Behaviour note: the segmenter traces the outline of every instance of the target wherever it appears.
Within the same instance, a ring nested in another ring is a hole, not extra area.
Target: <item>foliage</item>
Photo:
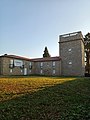
[[[85,44],[85,48],[86,58],[86,73],[87,71],[89,75],[90,73],[90,33],[87,33],[85,36],[84,40]]]
[[[84,40],[85,44],[85,49],[90,49],[90,33],[87,33],[85,36]]]
[[[43,57],[50,57],[50,55],[46,46],[44,52]]]
[[[89,78],[70,78],[48,77],[20,77],[18,78],[0,78],[0,120],[89,120],[90,116],[90,82]]]

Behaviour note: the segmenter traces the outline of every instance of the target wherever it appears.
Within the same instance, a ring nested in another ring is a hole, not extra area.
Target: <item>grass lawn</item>
[[[36,77],[32,76],[34,77],[0,77],[0,120],[90,120],[90,78],[86,78],[74,77],[76,78],[70,77],[72,78],[66,77]]]

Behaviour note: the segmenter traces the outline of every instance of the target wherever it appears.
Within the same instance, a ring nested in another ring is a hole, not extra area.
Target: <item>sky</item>
[[[32,58],[38,58],[43,57],[44,49],[46,45],[47,47],[49,52],[52,57],[54,56],[58,56],[59,54],[59,43],[58,45],[59,39],[59,35],[75,32],[80,31],[82,31],[83,36],[89,32],[90,32],[90,0],[0,0],[0,55],[7,54],[13,55],[17,55]]]

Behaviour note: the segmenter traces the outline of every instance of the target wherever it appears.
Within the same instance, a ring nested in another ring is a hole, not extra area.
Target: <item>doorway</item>
[[[24,75],[27,75],[27,68],[24,68]]]

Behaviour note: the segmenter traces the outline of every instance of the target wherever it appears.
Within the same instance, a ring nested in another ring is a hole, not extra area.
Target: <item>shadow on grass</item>
[[[77,78],[76,80],[65,82],[61,84],[56,85],[51,87],[47,87],[43,88],[40,90],[31,94],[26,94],[20,97],[10,100],[2,102],[0,102],[0,120],[90,120],[90,80],[85,78],[79,79],[81,78]]]

